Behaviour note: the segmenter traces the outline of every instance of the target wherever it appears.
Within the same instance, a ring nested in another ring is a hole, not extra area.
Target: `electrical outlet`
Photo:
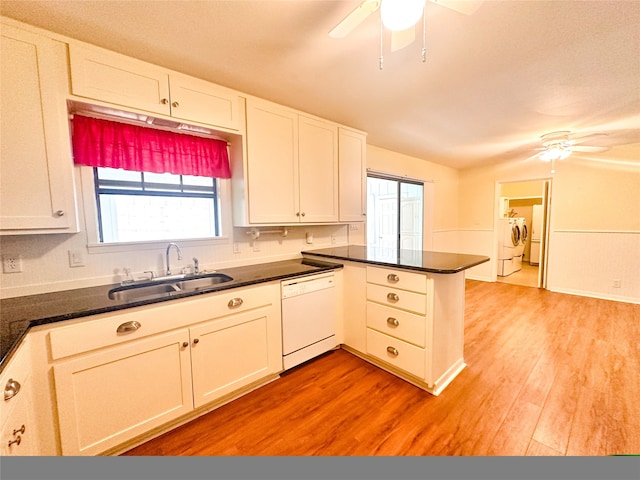
[[[3,273],[17,273],[22,272],[22,261],[20,255],[2,255]]]
[[[254,240],[253,243],[253,252],[260,252],[260,245],[258,241],[259,240]]]
[[[614,279],[613,282],[613,287],[616,288],[621,288],[621,280],[619,279]]]
[[[355,231],[359,230],[359,224],[357,223],[353,223],[349,225],[349,227],[351,231]]]
[[[70,267],[78,267],[85,266],[85,261],[84,256],[82,250],[68,250],[69,264]]]

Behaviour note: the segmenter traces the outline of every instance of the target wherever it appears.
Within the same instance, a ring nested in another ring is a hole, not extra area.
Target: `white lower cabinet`
[[[26,339],[15,353],[9,364],[0,376],[0,383],[3,389],[3,400],[0,406],[0,456],[16,456],[39,455],[37,444],[37,428],[33,416],[33,402],[30,382],[31,372],[30,352],[28,343]]]
[[[233,290],[136,309],[129,312],[98,316],[96,320],[81,321],[54,329],[48,335],[53,356],[53,372],[62,455],[94,455],[117,450],[134,438],[148,434],[153,430],[160,431],[173,421],[182,421],[197,417],[218,401],[222,401],[277,376],[282,370],[282,356],[279,283]],[[116,334],[116,326],[133,325],[132,330]],[[170,331],[158,332],[159,325],[174,326]],[[98,338],[92,339],[92,331]]]
[[[199,407],[236,390],[281,369],[281,347],[279,331],[269,327],[270,313],[268,307],[232,316],[228,318],[205,323],[190,329],[193,378],[194,407]]]
[[[183,329],[178,331],[151,337],[60,363],[54,366],[54,374],[63,455],[88,455],[97,454],[122,442],[187,413],[193,409],[190,368],[189,330]]]
[[[344,262],[345,291],[344,314],[344,344],[348,350],[436,395],[440,393],[465,366],[463,355],[464,331],[464,273],[450,274],[423,273],[393,268],[363,266],[356,263]]]

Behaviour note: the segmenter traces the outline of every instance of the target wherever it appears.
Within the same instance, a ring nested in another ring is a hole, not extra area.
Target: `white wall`
[[[554,291],[640,303],[640,228],[640,144],[610,151],[589,158],[575,155],[556,165],[556,173],[551,176],[549,165],[539,161],[516,159],[488,167],[460,171],[459,236],[457,245],[462,253],[478,247],[492,257],[492,273],[495,260],[495,238],[493,230],[497,216],[496,207],[496,191],[498,183],[546,178],[552,178],[548,281],[548,288]],[[620,287],[613,287],[615,279],[620,281]]]

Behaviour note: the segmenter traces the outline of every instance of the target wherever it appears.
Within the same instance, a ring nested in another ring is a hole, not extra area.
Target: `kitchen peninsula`
[[[352,245],[301,252],[307,258],[339,260],[344,266],[344,348],[349,351],[435,395],[439,394],[458,374],[465,366],[463,351],[464,337],[465,270],[488,261],[486,256],[424,251],[386,249]]]

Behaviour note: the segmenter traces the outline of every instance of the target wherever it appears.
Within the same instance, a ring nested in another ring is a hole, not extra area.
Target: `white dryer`
[[[520,236],[520,242],[516,248],[515,255],[515,260],[517,271],[521,270],[521,266],[524,255],[525,246],[527,241],[528,235],[528,230],[525,217],[517,217],[515,219],[519,230]]]
[[[506,276],[511,274],[518,270],[517,253],[520,246],[521,238],[520,230],[516,218],[501,218],[499,221],[499,234],[498,257],[498,276]]]

